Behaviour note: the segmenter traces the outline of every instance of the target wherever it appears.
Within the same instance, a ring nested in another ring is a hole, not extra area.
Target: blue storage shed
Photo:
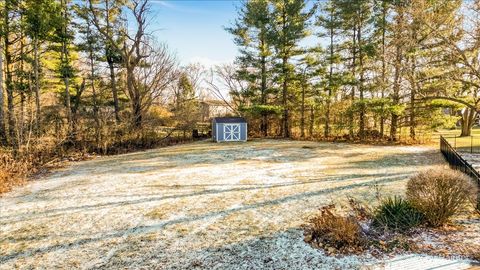
[[[246,120],[242,117],[217,117],[212,119],[212,137],[213,141],[217,142],[234,141],[247,141],[247,135],[248,129]]]

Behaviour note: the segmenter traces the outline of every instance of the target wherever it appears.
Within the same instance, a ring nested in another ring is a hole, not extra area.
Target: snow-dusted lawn
[[[98,158],[90,161],[75,163],[44,178],[30,183],[0,198],[0,269],[25,268],[109,268],[113,269],[136,268],[191,268],[236,269],[268,268],[272,269],[353,268],[374,260],[366,257],[329,257],[305,244],[299,227],[318,207],[333,202],[345,202],[348,195],[372,202],[376,189],[386,194],[399,194],[403,192],[406,180],[411,174],[435,164],[444,163],[436,148],[413,146],[376,146],[290,141],[256,140],[248,143],[220,144],[201,142],[118,156]]]

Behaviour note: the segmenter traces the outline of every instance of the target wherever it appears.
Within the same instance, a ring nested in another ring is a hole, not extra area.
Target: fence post
[[[471,153],[473,153],[473,136],[471,136]]]

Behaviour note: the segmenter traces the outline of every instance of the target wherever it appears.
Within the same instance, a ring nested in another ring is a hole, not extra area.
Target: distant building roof
[[[213,106],[227,106],[227,105],[224,101],[220,100],[203,100],[199,102],[201,103]]]
[[[245,118],[241,117],[216,117],[212,120],[216,123],[246,123],[246,122]]]

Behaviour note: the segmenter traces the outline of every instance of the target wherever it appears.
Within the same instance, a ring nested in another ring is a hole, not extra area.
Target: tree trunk
[[[67,121],[67,135],[69,139],[73,139],[74,134],[73,133],[73,126],[72,109],[71,105],[70,88],[70,81],[69,74],[63,74],[64,78],[63,78],[65,89],[64,88],[65,100],[65,106]],[[62,56],[64,63],[68,63],[67,51],[65,41],[64,41],[62,53]]]
[[[262,105],[266,105],[267,103],[266,98],[267,84],[266,63],[266,57],[262,55],[261,66],[261,99]],[[264,112],[262,116],[262,120],[261,129],[264,137],[268,136],[268,115]],[[262,39],[262,43],[263,45],[263,41]]]
[[[417,139],[416,138],[416,134],[415,130],[416,126],[415,103],[417,84],[416,83],[416,79],[414,76],[415,70],[414,72],[415,64],[416,64],[414,59],[412,59],[412,79],[411,84],[410,103],[409,122],[410,138],[413,140]]]
[[[418,88],[416,74],[416,68],[417,63],[415,54],[411,54],[410,57],[410,81],[411,92],[410,95],[410,105],[409,120],[410,138],[415,141],[416,135],[415,130],[416,126],[415,103],[416,93]],[[412,24],[413,25],[411,35],[411,42],[413,42],[413,46],[417,46],[418,46],[417,27],[419,22],[415,19]],[[412,49],[416,49],[415,47]]]
[[[404,16],[403,9],[399,9],[396,21],[398,27],[397,32],[394,37],[396,50],[395,54],[394,71],[394,78],[392,98],[393,105],[398,105],[400,100],[400,91],[402,60],[402,56],[403,52],[402,47],[402,33],[401,33],[403,26],[403,22]],[[398,116],[396,112],[392,112],[391,117],[390,140],[393,141],[397,140],[396,136],[398,124]]]
[[[311,106],[310,107],[310,118],[309,133],[309,137],[312,138],[313,138],[313,134],[315,118],[314,109],[313,105]]]
[[[355,78],[356,74],[356,26],[354,26],[353,31],[353,35],[352,56],[352,77]],[[354,139],[354,115],[352,111],[349,116],[349,135],[350,139]],[[356,86],[352,85],[351,93],[350,97],[352,106],[353,106],[355,99],[355,87]]]
[[[90,48],[90,55],[89,53],[90,59],[90,78],[92,93],[93,110],[93,114],[95,125],[95,141],[98,147],[100,140],[100,123],[98,115],[98,108],[97,95],[95,85],[95,71],[94,60],[93,49],[91,44],[89,44]]]
[[[4,25],[4,33],[6,33],[4,36],[4,43],[5,65],[5,83],[7,98],[7,108],[8,128],[9,126],[8,132],[10,144],[16,152],[18,145],[16,133],[15,118],[14,106],[13,93],[14,91],[13,86],[13,82],[12,73],[10,69],[12,62],[12,56],[10,50],[10,44],[9,35],[10,31],[9,28],[8,7],[7,9],[8,4],[5,4]]]
[[[306,87],[302,81],[302,86],[301,103],[301,120],[300,124],[301,132],[301,137],[302,139],[305,138],[305,90]]]
[[[41,117],[40,96],[40,89],[39,70],[39,66],[38,45],[38,37],[34,37],[34,67],[35,91],[35,101],[36,109],[35,116],[36,114],[35,125],[35,133],[38,135],[36,136],[40,135],[41,131],[40,120],[41,122]]]
[[[25,94],[26,90],[25,85],[25,72],[24,65],[25,45],[25,41],[23,33],[21,33],[20,38],[20,61],[19,74],[20,72],[19,78],[19,82],[20,88],[18,92],[19,92],[20,100],[20,112],[19,121],[17,121],[18,138],[19,144],[20,145],[22,145],[24,140],[24,136],[25,114],[25,103],[26,99]]]
[[[107,47],[105,51],[107,55],[106,56],[109,67],[110,75],[110,84],[112,92],[114,104],[114,108],[115,120],[118,125],[120,122],[119,104],[118,97],[118,92],[116,83],[115,70],[114,65],[113,52],[114,44],[110,44],[110,37],[107,41]],[[106,23],[106,34],[111,37],[110,14],[110,0],[105,0],[105,7],[106,15],[105,19]]]
[[[401,49],[399,45],[398,44],[396,50],[395,71],[394,78],[393,93],[392,97],[393,105],[398,105],[399,103],[400,81],[400,73],[402,57],[401,54]],[[396,141],[396,137],[398,122],[398,116],[396,112],[392,112],[391,115],[390,141]]]
[[[330,135],[330,110],[332,94],[333,78],[333,67],[334,59],[333,61],[334,51],[334,35],[334,30],[332,26],[330,29],[330,62],[329,69],[328,86],[328,90],[326,104],[325,121],[324,136],[327,140],[328,139]],[[331,15],[330,14],[331,21],[333,16]]]
[[[73,131],[73,123],[71,107],[70,87],[70,81],[68,77],[66,77],[65,79],[64,77],[65,93],[65,102],[67,118],[68,128],[68,137],[70,138],[74,138],[71,136],[74,136]]]
[[[24,141],[25,129],[25,114],[26,108],[25,110],[26,104],[26,98],[25,93],[26,92],[22,91],[20,93],[20,117],[18,126],[19,141],[19,145],[22,145]]]
[[[386,13],[387,15],[386,1],[382,1],[382,53],[382,57],[381,86],[381,98],[383,99],[385,98],[386,76],[386,59],[385,55],[386,51]],[[381,110],[380,125],[380,133],[383,139],[384,134],[384,130],[385,118],[383,111],[384,111],[384,104],[382,100]]]
[[[127,90],[129,94],[131,100],[132,112],[132,126],[135,128],[141,128],[142,126],[142,107],[140,93],[137,92],[135,88],[134,83],[135,78],[134,75],[134,66],[130,65],[128,60],[127,58],[126,64],[127,64],[125,68],[126,70]]]
[[[116,82],[115,71],[113,60],[108,61],[108,62],[110,74],[110,84],[112,92],[114,104],[114,108],[115,120],[118,125],[120,122],[119,106],[118,93]]]
[[[288,97],[288,71],[287,66],[288,62],[288,58],[284,56],[282,60],[282,70],[284,78],[283,77],[282,96],[282,104],[284,108],[283,110],[282,127],[282,135],[285,139],[290,137],[289,126],[289,112],[287,107],[288,105],[287,99]]]
[[[70,91],[70,77],[71,75],[69,70],[66,72],[62,70],[65,89],[65,101],[67,121],[68,125],[67,129],[67,133],[68,139],[74,139],[75,134],[73,134],[74,129],[73,128],[73,123],[71,102]],[[64,36],[62,42],[62,64],[63,62],[62,69],[68,68],[70,70],[70,63],[68,47],[68,38],[67,27],[65,24],[63,31]],[[68,8],[66,2],[61,2],[64,4],[63,9],[64,7],[63,14],[63,19],[68,22]]]
[[[357,36],[358,40],[359,62],[359,71],[360,75],[359,84],[360,104],[359,125],[359,136],[361,140],[365,140],[365,114],[364,93],[364,71],[363,66],[362,33],[362,27],[360,24],[358,27]]]
[[[330,118],[331,102],[331,98],[332,92],[330,86],[328,89],[328,95],[326,104],[325,119],[325,123],[324,136],[327,140],[330,136]]]
[[[134,119],[133,126],[136,128],[140,129],[142,126],[142,120],[141,105],[139,101],[137,100],[135,100],[132,105],[133,107],[133,115]]]
[[[0,39],[0,144],[3,146],[7,145],[7,139],[5,122],[4,103],[4,91],[3,84],[4,86],[3,78],[4,74],[3,63],[3,40]]]
[[[475,121],[477,114],[478,113],[470,108],[465,108],[461,115],[462,117],[460,122],[461,124],[461,135],[459,136],[471,136],[471,130],[475,122]]]

